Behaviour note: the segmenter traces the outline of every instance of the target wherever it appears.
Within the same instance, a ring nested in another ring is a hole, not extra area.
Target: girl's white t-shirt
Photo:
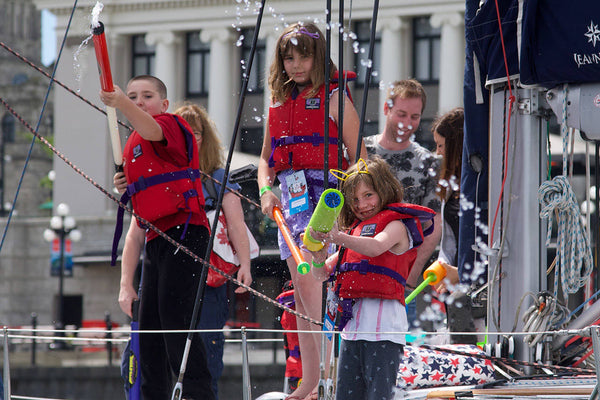
[[[406,344],[405,335],[393,332],[408,332],[408,324],[406,310],[399,300],[368,298],[358,298],[353,306],[353,318],[347,323],[342,332],[341,337],[345,340],[357,341],[355,340],[378,341],[385,340],[404,345]]]

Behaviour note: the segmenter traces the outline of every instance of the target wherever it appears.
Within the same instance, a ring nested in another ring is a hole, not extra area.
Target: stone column
[[[383,17],[378,25],[377,29],[381,31],[381,50],[380,77],[384,90],[379,90],[379,132],[382,132],[385,124],[385,117],[383,113],[383,108],[389,85],[395,81],[408,78],[411,65],[411,53],[410,36],[407,31],[410,25],[405,19],[398,17]]]
[[[233,36],[230,30],[225,28],[218,28],[216,29],[206,29],[201,31],[200,38],[202,42],[210,42],[210,74],[208,104],[208,110],[209,114],[214,121],[224,145],[228,147],[231,141],[234,121],[233,110],[238,98],[233,95],[232,75],[232,69],[233,59],[231,51],[232,47]]]
[[[443,113],[454,107],[463,105],[463,84],[465,53],[464,24],[464,15],[458,12],[449,12],[432,14],[430,22],[433,27],[441,28],[440,58],[439,89],[439,100],[438,107],[439,113]]]
[[[182,99],[181,85],[182,81],[178,76],[177,70],[178,60],[178,55],[177,46],[182,42],[181,37],[171,31],[148,32],[145,37],[145,42],[151,46],[155,46],[156,51],[155,56],[155,75],[164,82],[168,91],[168,98],[172,104]]]
[[[264,124],[268,124],[268,114],[271,101],[270,99],[271,95],[268,82],[271,64],[275,58],[275,54],[277,41],[281,33],[281,29],[276,31],[273,26],[268,25],[263,27],[259,33],[259,37],[265,40],[265,66],[264,75],[265,79],[264,84],[264,101],[263,114],[265,118],[264,120]]]

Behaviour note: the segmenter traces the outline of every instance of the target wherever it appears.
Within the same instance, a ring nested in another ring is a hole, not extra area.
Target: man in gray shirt
[[[425,206],[432,209],[437,213],[434,219],[434,232],[425,238],[424,242],[418,249],[417,258],[407,281],[407,287],[414,288],[419,282],[425,265],[430,258],[441,238],[441,218],[440,214],[441,202],[436,193],[437,177],[440,161],[434,154],[414,141],[412,137],[419,126],[422,114],[426,104],[426,94],[421,84],[413,79],[394,82],[388,93],[384,109],[386,120],[383,132],[377,135],[366,137],[364,141],[369,155],[376,154],[386,160],[394,171],[398,179],[402,183],[404,190],[404,202]]]

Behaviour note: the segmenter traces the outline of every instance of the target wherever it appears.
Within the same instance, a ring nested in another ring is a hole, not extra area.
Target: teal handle
[[[411,302],[419,293],[433,281],[437,278],[436,277],[434,273],[430,273],[427,277],[421,284],[417,286],[413,292],[408,296],[406,297],[405,302],[407,304]]]

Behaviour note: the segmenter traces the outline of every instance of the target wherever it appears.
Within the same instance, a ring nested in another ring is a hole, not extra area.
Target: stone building
[[[46,68],[41,67],[40,12],[31,0],[20,1],[0,0],[0,40],[4,45],[0,50],[0,93],[5,102],[28,123],[34,127],[38,124],[43,103],[48,87],[49,79],[22,61],[7,49],[8,48],[48,72]],[[0,212],[8,210],[14,198],[29,151],[34,136],[2,106],[0,110],[0,117],[3,121],[5,134],[4,141],[0,142],[0,159],[4,156],[4,162],[0,162],[0,171],[3,171],[4,183],[0,182],[0,206],[4,205],[4,209],[0,208]],[[23,180],[15,209],[20,216],[32,216],[47,215],[48,211],[40,210],[40,206],[51,199],[51,187],[40,185],[52,167],[50,152],[38,142],[34,145]],[[42,119],[39,124],[39,133],[44,136],[52,135],[53,98],[50,94]]]

